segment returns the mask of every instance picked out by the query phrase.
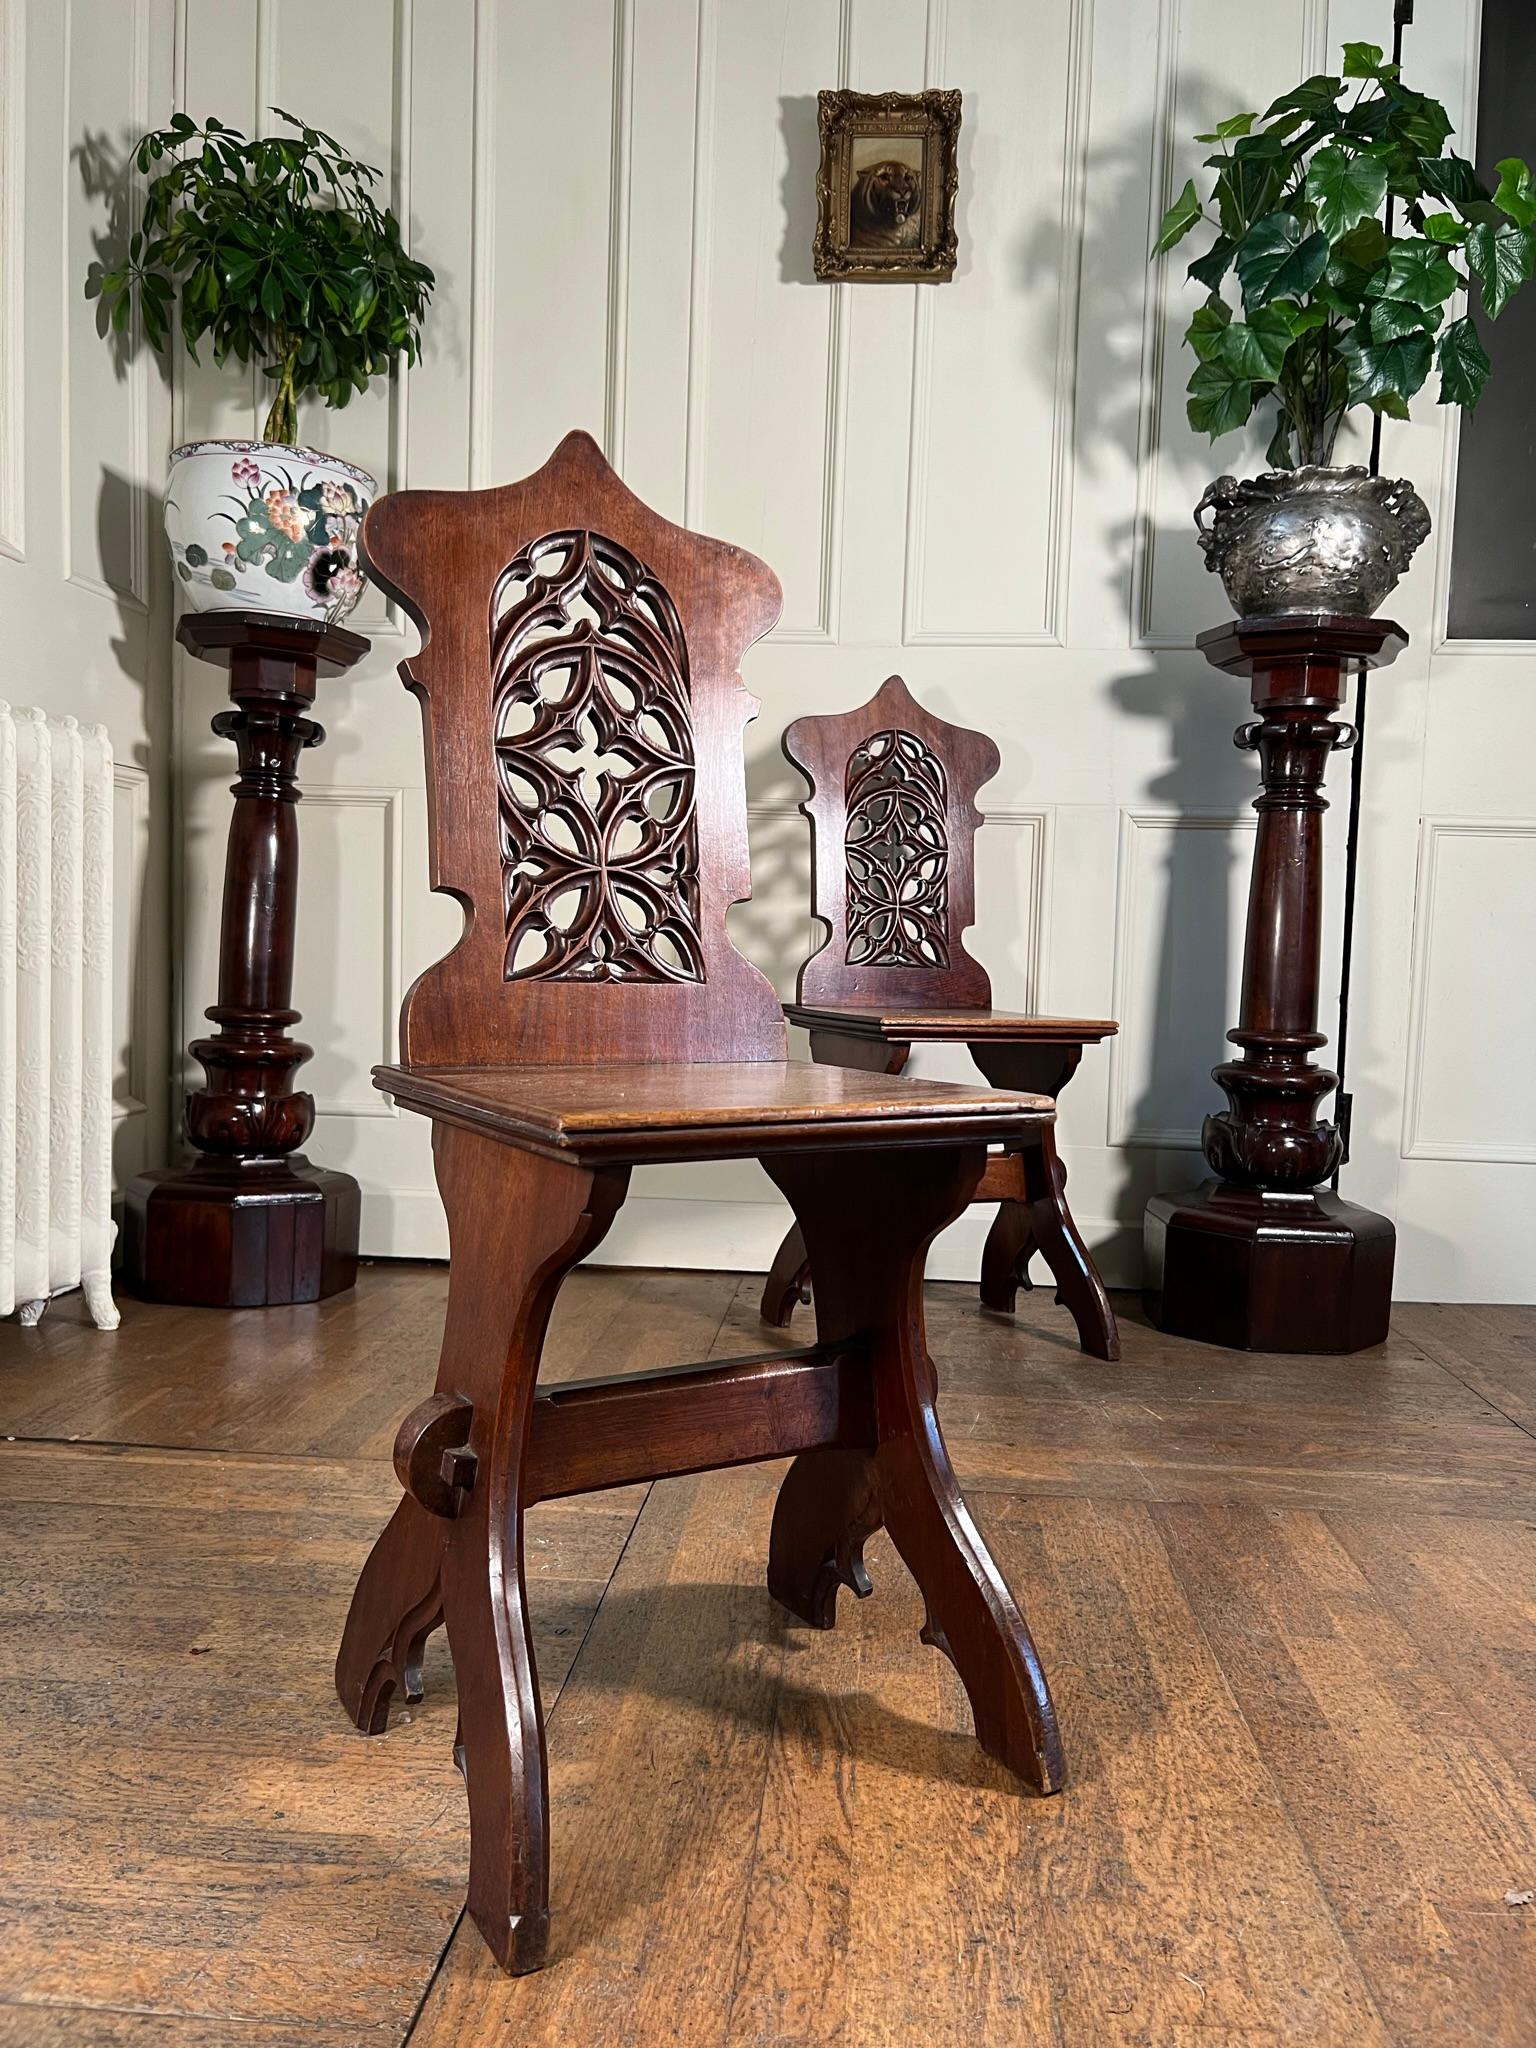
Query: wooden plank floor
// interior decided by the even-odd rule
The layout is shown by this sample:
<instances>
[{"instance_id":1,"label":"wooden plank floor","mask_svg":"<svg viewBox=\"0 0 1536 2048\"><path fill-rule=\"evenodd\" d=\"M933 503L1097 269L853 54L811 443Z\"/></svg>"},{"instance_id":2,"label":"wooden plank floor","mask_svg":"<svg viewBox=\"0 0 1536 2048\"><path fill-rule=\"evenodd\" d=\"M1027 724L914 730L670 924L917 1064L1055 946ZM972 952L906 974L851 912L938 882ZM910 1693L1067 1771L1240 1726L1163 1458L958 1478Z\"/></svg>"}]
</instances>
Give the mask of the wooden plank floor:
<instances>
[{"instance_id":1,"label":"wooden plank floor","mask_svg":"<svg viewBox=\"0 0 1536 2048\"><path fill-rule=\"evenodd\" d=\"M462 1790L450 1764L454 1682L439 1637L428 1659L428 1698L379 1742L354 1735L331 1694L330 1666L355 1571L397 1495L387 1456L397 1418L430 1383L445 1290L442 1268L373 1265L355 1293L314 1308L229 1316L126 1305L122 1330L104 1337L61 1303L35 1332L0 1324L0 1658L7 1722L0 1758L0 2048L231 2048L664 2043L1125 2047L1536 2043L1536 1906L1510 1902L1536 1889L1536 1309L1399 1308L1390 1344L1353 1360L1248 1358L1161 1339L1123 1302L1125 1362L1084 1360L1048 1297L1027 1297L1016 1325L979 1314L966 1288L928 1291L943 1420L974 1509L1029 1614L1055 1687L1072 1771L1063 1797L1028 1797L976 1749L951 1669L917 1642L920 1602L883 1536L870 1547L876 1592L823 1637L789 1624L761 1586L775 1468L745 1469L539 1508L529 1520L532 1596L550 1728L556 1910L552 1965L536 1979L503 1980L460 1915L466 1839ZM552 1377L761 1349L756 1278L591 1270L568 1283L551 1337Z\"/></svg>"}]
</instances>

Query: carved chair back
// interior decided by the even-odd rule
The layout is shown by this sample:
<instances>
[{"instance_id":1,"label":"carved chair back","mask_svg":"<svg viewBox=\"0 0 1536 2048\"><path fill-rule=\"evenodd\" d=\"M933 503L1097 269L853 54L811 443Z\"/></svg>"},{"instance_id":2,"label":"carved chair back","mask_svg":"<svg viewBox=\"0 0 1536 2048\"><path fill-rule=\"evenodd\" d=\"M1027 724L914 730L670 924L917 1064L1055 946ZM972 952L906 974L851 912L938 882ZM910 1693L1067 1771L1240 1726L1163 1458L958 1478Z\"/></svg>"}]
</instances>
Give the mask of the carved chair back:
<instances>
[{"instance_id":1,"label":"carved chair back","mask_svg":"<svg viewBox=\"0 0 1536 2048\"><path fill-rule=\"evenodd\" d=\"M462 903L466 929L455 950L417 979L401 1012L401 1061L420 1066L783 1059L785 1032L773 987L729 942L727 910L750 893L741 733L758 708L737 674L743 652L777 620L782 592L771 570L743 550L686 531L649 510L622 484L588 435L571 433L537 474L505 488L472 492L410 491L382 497L364 519L363 542L370 573L419 626L424 645L400 670L423 706L432 886Z\"/></svg>"},{"instance_id":2,"label":"carved chair back","mask_svg":"<svg viewBox=\"0 0 1536 2048\"><path fill-rule=\"evenodd\" d=\"M828 929L827 941L801 968L797 997L802 1004L861 1001L873 1004L987 1008L991 1000L990 978L965 949L964 937L974 920L974 837L983 819L973 800L1001 763L991 738L933 717L913 700L901 676L891 676L867 704L846 714L804 716L784 734L783 751L811 782L811 795L802 806L812 825L813 911Z\"/></svg>"}]
</instances>

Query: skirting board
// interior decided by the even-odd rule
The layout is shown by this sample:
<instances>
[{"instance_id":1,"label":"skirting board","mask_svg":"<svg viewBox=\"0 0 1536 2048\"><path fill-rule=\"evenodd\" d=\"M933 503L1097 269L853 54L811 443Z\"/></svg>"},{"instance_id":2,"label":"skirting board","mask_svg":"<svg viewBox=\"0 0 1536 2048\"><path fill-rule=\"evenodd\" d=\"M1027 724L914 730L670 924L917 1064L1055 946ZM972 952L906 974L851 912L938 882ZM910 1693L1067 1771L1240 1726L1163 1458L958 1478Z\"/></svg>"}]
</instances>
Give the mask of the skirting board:
<instances>
[{"instance_id":1,"label":"skirting board","mask_svg":"<svg viewBox=\"0 0 1536 2048\"><path fill-rule=\"evenodd\" d=\"M776 1202L714 1201L638 1194L625 1202L607 1237L588 1263L766 1273L789 1222L788 1206ZM365 1256L442 1259L448 1255L446 1224L434 1189L407 1189L385 1194L363 1190L362 1240ZM1142 1236L1140 1224L1077 1218L1105 1281L1111 1288L1141 1286ZM989 1204L972 1209L937 1240L927 1261L930 1279L976 1281L983 1243L995 1211ZM1032 1273L1037 1285L1045 1285L1049 1277L1038 1257Z\"/></svg>"}]
</instances>

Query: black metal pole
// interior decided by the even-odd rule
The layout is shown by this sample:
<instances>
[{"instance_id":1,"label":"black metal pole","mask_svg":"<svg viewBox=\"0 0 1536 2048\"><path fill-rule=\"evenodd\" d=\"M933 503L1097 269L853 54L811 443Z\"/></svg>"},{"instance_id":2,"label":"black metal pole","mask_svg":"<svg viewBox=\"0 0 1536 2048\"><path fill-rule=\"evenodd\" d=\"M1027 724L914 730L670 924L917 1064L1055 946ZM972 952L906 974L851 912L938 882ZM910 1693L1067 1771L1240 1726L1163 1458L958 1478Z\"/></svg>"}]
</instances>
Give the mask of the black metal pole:
<instances>
[{"instance_id":1,"label":"black metal pole","mask_svg":"<svg viewBox=\"0 0 1536 2048\"><path fill-rule=\"evenodd\" d=\"M1344 892L1340 990L1338 1003L1336 1120L1343 1142L1340 1165L1349 1163L1353 1097L1347 1089L1347 1070L1351 985L1354 949L1354 926L1358 885L1360 829L1367 722L1368 673L1362 670L1357 679L1354 719L1356 738L1351 757ZM1401 63L1404 28L1413 22L1414 0L1394 0L1392 62ZM1378 412L1373 419L1369 467L1372 477L1380 474L1382 419ZM1385 214L1385 231L1390 237L1395 221L1395 203L1389 194ZM1339 1169L1335 1169L1331 1186L1339 1188Z\"/></svg>"}]
</instances>

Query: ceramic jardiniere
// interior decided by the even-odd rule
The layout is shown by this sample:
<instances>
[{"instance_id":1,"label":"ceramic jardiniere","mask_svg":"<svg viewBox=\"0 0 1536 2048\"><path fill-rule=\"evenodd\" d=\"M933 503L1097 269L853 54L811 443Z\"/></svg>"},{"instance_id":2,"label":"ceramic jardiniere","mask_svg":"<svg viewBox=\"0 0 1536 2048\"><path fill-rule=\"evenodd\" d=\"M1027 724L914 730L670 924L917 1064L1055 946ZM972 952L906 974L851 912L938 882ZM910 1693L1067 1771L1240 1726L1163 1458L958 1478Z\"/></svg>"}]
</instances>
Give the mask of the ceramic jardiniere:
<instances>
[{"instance_id":1,"label":"ceramic jardiniere","mask_svg":"<svg viewBox=\"0 0 1536 2048\"><path fill-rule=\"evenodd\" d=\"M374 478L359 468L313 449L248 441L212 440L187 444L174 452L167 488L165 518L177 576L195 610L262 610L333 623L344 619L355 606L365 581L357 547L361 521L378 489Z\"/></svg>"},{"instance_id":2,"label":"ceramic jardiniere","mask_svg":"<svg viewBox=\"0 0 1536 2048\"><path fill-rule=\"evenodd\" d=\"M1379 478L1359 467L1308 467L1241 480L1224 475L1209 486L1196 509L1195 520L1207 567L1220 575L1235 614L1244 617L1297 613L1373 614L1395 586L1430 529L1429 513L1410 482Z\"/></svg>"}]
</instances>

